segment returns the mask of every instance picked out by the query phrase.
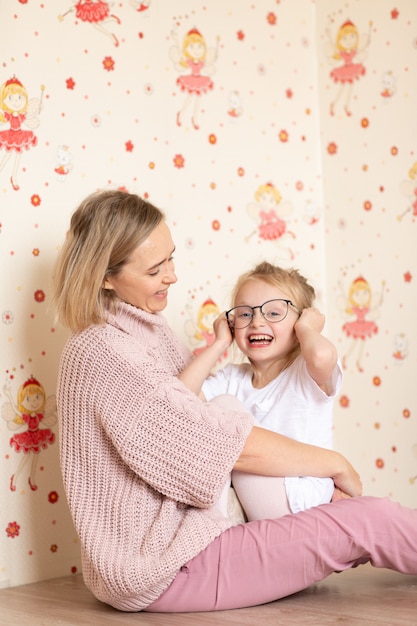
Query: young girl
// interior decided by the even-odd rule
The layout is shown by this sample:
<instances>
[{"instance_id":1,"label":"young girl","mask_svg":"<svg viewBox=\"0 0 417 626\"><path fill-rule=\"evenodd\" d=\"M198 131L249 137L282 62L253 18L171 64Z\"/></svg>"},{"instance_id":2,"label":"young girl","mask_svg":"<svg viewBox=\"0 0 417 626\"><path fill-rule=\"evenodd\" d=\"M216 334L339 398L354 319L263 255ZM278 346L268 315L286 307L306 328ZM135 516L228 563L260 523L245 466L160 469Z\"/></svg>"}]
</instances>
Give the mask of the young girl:
<instances>
[{"instance_id":1,"label":"young girl","mask_svg":"<svg viewBox=\"0 0 417 626\"><path fill-rule=\"evenodd\" d=\"M324 316L312 306L315 295L314 289L296 269L287 270L264 262L239 278L232 296L233 308L225 312L236 343L249 362L229 365L208 378L202 385L202 391L207 401L224 393L236 396L252 414L260 426L300 441L328 448L332 448L332 417L333 401L341 386L342 372L334 345L321 334L324 324ZM278 478L257 476L233 472L232 483L249 520L278 517L284 514L298 512L343 496L334 489L333 481L327 478L297 477Z\"/></svg>"}]
</instances>

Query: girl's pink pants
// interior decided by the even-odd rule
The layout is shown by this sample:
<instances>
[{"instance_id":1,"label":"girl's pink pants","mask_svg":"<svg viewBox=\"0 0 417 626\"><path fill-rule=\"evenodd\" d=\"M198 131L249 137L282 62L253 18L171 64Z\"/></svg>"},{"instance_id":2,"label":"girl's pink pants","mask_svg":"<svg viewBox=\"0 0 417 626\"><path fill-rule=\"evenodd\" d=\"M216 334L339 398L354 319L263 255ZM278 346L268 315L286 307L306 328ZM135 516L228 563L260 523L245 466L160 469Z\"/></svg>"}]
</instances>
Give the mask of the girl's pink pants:
<instances>
[{"instance_id":1,"label":"girl's pink pants","mask_svg":"<svg viewBox=\"0 0 417 626\"><path fill-rule=\"evenodd\" d=\"M285 597L323 579L333 572L341 571L369 562L376 567L387 568L417 576L417 510L408 509L385 498L360 497L338 501L274 520L254 521L233 527L219 536L203 551L183 566L167 590L145 610L157 612L193 612L223 610L258 605Z\"/></svg>"}]
</instances>

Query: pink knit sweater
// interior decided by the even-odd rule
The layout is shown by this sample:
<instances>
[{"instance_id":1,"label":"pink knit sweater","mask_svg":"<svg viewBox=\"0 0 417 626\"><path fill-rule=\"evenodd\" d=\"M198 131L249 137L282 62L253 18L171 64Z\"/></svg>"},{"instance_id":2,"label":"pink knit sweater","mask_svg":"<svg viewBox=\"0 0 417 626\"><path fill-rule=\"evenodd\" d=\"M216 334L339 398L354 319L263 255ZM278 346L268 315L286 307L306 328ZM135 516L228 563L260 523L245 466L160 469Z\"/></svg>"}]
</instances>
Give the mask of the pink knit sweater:
<instances>
[{"instance_id":1,"label":"pink knit sweater","mask_svg":"<svg viewBox=\"0 0 417 626\"><path fill-rule=\"evenodd\" d=\"M57 390L62 472L68 502L81 543L84 579L88 587L97 598L121 610L138 611L152 603L168 586L181 566L201 551L222 532L231 526L231 522L220 515L214 506L224 483L243 447L252 425L251 417L246 413L225 412L217 406L202 402L175 377L189 359L189 353L176 338L162 315L148 313L122 303L116 316L110 316L106 325L94 326L70 337L62 356Z\"/></svg>"}]
</instances>

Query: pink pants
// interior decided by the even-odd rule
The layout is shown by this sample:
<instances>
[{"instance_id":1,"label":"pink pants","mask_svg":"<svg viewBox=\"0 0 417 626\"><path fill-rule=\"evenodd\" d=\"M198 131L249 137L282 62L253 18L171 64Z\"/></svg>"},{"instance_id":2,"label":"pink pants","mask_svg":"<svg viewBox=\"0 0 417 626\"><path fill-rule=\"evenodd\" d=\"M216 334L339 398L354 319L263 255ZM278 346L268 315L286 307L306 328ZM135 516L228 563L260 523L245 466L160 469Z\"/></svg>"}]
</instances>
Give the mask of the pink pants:
<instances>
[{"instance_id":1,"label":"pink pants","mask_svg":"<svg viewBox=\"0 0 417 626\"><path fill-rule=\"evenodd\" d=\"M376 567L382 567L417 576L417 510L408 509L385 498L361 497L337 501L274 520L259 520L236 526L224 532L195 557L183 566L167 590L145 610L156 612L195 612L232 609L263 604L289 595L301 590L333 573L369 562Z\"/></svg>"}]
</instances>

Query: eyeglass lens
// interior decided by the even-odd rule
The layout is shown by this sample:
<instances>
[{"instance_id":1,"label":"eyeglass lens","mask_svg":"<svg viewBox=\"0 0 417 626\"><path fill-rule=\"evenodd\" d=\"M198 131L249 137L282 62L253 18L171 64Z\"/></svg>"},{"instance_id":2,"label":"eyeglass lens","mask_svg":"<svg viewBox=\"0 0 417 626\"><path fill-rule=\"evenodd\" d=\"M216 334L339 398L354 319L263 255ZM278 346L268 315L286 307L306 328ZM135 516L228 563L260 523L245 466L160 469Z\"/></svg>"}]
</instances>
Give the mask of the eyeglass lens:
<instances>
[{"instance_id":1,"label":"eyeglass lens","mask_svg":"<svg viewBox=\"0 0 417 626\"><path fill-rule=\"evenodd\" d=\"M287 300L277 299L269 301L258 307L242 306L235 307L228 312L228 319L232 326L237 329L244 328L250 324L255 314L255 309L260 309L260 312L267 321L272 323L281 321L286 317L288 310L288 304Z\"/></svg>"}]
</instances>

